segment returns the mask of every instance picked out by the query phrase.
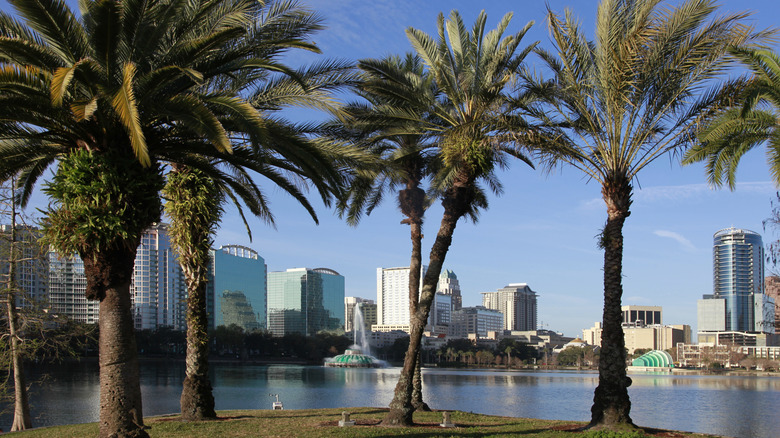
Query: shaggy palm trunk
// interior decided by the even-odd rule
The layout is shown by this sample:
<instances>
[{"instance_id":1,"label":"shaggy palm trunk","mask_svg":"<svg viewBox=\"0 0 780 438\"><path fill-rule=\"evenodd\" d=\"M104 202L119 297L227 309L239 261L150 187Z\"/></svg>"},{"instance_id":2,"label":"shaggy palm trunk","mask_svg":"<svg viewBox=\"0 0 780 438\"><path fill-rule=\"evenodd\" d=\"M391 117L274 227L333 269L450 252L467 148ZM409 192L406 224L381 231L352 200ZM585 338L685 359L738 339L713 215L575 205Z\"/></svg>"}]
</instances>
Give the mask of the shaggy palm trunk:
<instances>
[{"instance_id":1,"label":"shaggy palm trunk","mask_svg":"<svg viewBox=\"0 0 780 438\"><path fill-rule=\"evenodd\" d=\"M427 403L423 400L421 368L422 368L422 349L421 349L418 356L417 364L415 368L413 383L412 401L412 405L415 411L431 411L431 409Z\"/></svg>"},{"instance_id":2,"label":"shaggy palm trunk","mask_svg":"<svg viewBox=\"0 0 780 438\"><path fill-rule=\"evenodd\" d=\"M180 401L182 419L189 421L212 419L216 418L215 403L208 374L208 354L209 350L207 326L206 297L206 282L202 281L192 284L188 278L187 326L186 376L184 380L182 393Z\"/></svg>"},{"instance_id":3,"label":"shaggy palm trunk","mask_svg":"<svg viewBox=\"0 0 780 438\"><path fill-rule=\"evenodd\" d=\"M17 215L14 194L11 194L11 231L8 262L9 266L6 299L7 316L9 325L9 332L11 359L14 381L14 414L11 431L17 431L28 429L32 427L28 395L21 351L19 343L19 316L16 307L16 272L18 258L16 220ZM11 183L15 186L15 177Z\"/></svg>"},{"instance_id":4,"label":"shaggy palm trunk","mask_svg":"<svg viewBox=\"0 0 780 438\"><path fill-rule=\"evenodd\" d=\"M593 404L591 409L592 417L588 427L597 427L634 426L629 414L631 405L627 389L631 382L626 372L626 356L624 334L622 328L621 296L623 291L622 284L622 266L623 236L622 231L625 219L630 215L629 209L631 202L631 188L627 181L622 183L605 184L602 193L607 206L608 218L602 234L601 246L604 250L604 302L599 370L599 383L595 391Z\"/></svg>"},{"instance_id":5,"label":"shaggy palm trunk","mask_svg":"<svg viewBox=\"0 0 780 438\"><path fill-rule=\"evenodd\" d=\"M206 302L207 270L209 265L212 229L218 224L221 215L220 196L211 180L198 171L181 166L175 166L170 173L163 193L168 200L165 208L167 215L171 218L170 235L186 280L188 293L187 304L187 343L185 376L180 402L182 419L188 421L199 421L217 418L213 393L208 374L209 366L208 361L209 345L207 307Z\"/></svg>"},{"instance_id":6,"label":"shaggy palm trunk","mask_svg":"<svg viewBox=\"0 0 780 438\"><path fill-rule=\"evenodd\" d=\"M130 285L138 242L117 248L104 248L91 254L81 254L88 286L88 298L100 298L99 331L100 396L99 437L103 438L128 437L149 437L144 428L137 351L131 307ZM99 292L97 296L90 294L89 285L98 285Z\"/></svg>"},{"instance_id":7,"label":"shaggy palm trunk","mask_svg":"<svg viewBox=\"0 0 780 438\"><path fill-rule=\"evenodd\" d=\"M410 263L409 282L409 315L413 314L418 310L419 296L419 289L422 266L422 229L424 210L424 200L425 194L423 190L419 188L419 178L411 178L407 183L407 188L399 193L399 201L402 212L407 218L401 222L410 224L410 235L412 243L412 251ZM423 400L422 389L421 366L421 353L413 365L414 373L411 402L414 410L431 410ZM420 174L412 168L409 173Z\"/></svg>"},{"instance_id":8,"label":"shaggy palm trunk","mask_svg":"<svg viewBox=\"0 0 780 438\"><path fill-rule=\"evenodd\" d=\"M419 358L422 334L429 315L434 296L445 258L451 244L454 231L458 220L465 214L472 199L470 191L461 185L456 185L449 189L445 194L443 201L444 211L440 227L430 253L428 269L424 277L422 290L416 312L410 314L410 341L399 380L395 388L394 397L389 406L389 411L383 420L381 425L390 426L408 426L413 424L413 416L414 408L412 404L413 379L416 363Z\"/></svg>"}]
</instances>

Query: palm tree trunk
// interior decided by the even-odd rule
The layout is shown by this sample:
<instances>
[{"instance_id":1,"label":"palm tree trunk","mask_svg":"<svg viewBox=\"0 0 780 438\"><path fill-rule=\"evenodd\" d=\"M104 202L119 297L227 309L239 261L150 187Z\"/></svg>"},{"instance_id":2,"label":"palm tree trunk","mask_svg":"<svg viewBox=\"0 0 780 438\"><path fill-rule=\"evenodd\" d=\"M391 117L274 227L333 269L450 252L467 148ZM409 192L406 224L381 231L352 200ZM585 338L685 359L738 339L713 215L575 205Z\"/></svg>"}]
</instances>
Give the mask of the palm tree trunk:
<instances>
[{"instance_id":1,"label":"palm tree trunk","mask_svg":"<svg viewBox=\"0 0 780 438\"><path fill-rule=\"evenodd\" d=\"M621 296L623 291L622 284L622 263L623 241L622 231L625 219L629 216L631 189L629 183L604 185L602 192L607 205L608 218L602 234L601 246L604 250L604 302L600 359L599 368L599 383L595 391L593 404L591 409L592 417L588 427L634 426L629 414L631 405L627 389L632 382L626 373L626 356L624 334L622 328Z\"/></svg>"},{"instance_id":2,"label":"palm tree trunk","mask_svg":"<svg viewBox=\"0 0 780 438\"><path fill-rule=\"evenodd\" d=\"M139 369L130 295L130 283L138 244L124 246L117 248L105 248L92 254L82 254L88 287L88 298L100 298L100 309L99 326L100 403L99 438L118 437L148 437L143 424L142 402L139 377Z\"/></svg>"},{"instance_id":3,"label":"palm tree trunk","mask_svg":"<svg viewBox=\"0 0 780 438\"><path fill-rule=\"evenodd\" d=\"M444 211L439 230L430 252L428 269L423 279L423 286L416 312L410 315L410 341L399 380L396 386L393 399L390 404L389 411L381 423L385 426L407 426L413 424L413 407L411 402L413 387L413 376L421 345L422 334L429 315L434 296L445 258L451 244L454 231L458 220L465 214L472 199L469 190L460 186L454 186L448 190L443 199Z\"/></svg>"},{"instance_id":4,"label":"palm tree trunk","mask_svg":"<svg viewBox=\"0 0 780 438\"><path fill-rule=\"evenodd\" d=\"M432 411L428 404L424 402L423 398L422 389L422 378L421 374L422 362L422 349L421 349L418 356L417 367L416 365L413 382L412 403L415 411Z\"/></svg>"},{"instance_id":5,"label":"palm tree trunk","mask_svg":"<svg viewBox=\"0 0 780 438\"><path fill-rule=\"evenodd\" d=\"M187 305L187 332L186 371L180 402L182 419L188 421L199 421L217 418L214 399L208 373L209 368L208 359L209 350L208 321L206 299L207 271L209 263L212 231L218 224L221 210L220 197L212 181L200 172L181 166L173 166L163 192L168 200L165 209L171 220L169 233L185 278L188 292Z\"/></svg>"},{"instance_id":6,"label":"palm tree trunk","mask_svg":"<svg viewBox=\"0 0 780 438\"><path fill-rule=\"evenodd\" d=\"M188 280L187 324L186 376L184 380L182 393L180 401L182 419L188 421L197 421L217 418L215 410L215 403L208 374L208 354L209 350L207 324L206 299L206 282L204 281L193 284Z\"/></svg>"},{"instance_id":7,"label":"palm tree trunk","mask_svg":"<svg viewBox=\"0 0 780 438\"><path fill-rule=\"evenodd\" d=\"M419 291L422 267L422 226L423 222L425 193L419 186L419 172L414 168L409 170L409 174L413 176L408 180L406 189L399 193L399 201L402 212L407 218L402 223L410 224L410 236L412 243L409 278L409 311L410 315L417 312L419 300ZM421 355L417 355L414 367L414 376L412 384L412 393L411 402L413 410L431 410L423 400L421 370Z\"/></svg>"}]
</instances>

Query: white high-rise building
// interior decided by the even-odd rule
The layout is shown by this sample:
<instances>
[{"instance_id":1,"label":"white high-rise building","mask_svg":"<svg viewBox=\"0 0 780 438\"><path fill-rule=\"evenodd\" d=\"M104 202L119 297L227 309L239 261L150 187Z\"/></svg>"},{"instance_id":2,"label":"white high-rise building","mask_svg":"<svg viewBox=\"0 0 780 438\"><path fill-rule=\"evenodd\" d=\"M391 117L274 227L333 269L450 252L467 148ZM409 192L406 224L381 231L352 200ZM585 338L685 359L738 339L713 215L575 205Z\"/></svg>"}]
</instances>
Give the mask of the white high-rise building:
<instances>
[{"instance_id":1,"label":"white high-rise building","mask_svg":"<svg viewBox=\"0 0 780 438\"><path fill-rule=\"evenodd\" d=\"M409 309L409 267L399 267L395 268L377 268L377 325L408 325L410 320ZM422 278L427 270L427 266L422 265L421 274L420 290L422 285Z\"/></svg>"},{"instance_id":2,"label":"white high-rise building","mask_svg":"<svg viewBox=\"0 0 780 438\"><path fill-rule=\"evenodd\" d=\"M155 224L143 234L136 256L133 275L130 288L135 329L154 329L164 325L179 330L186 330L185 316L187 291L181 268L170 245L166 224ZM85 299L86 283L83 262L77 254L64 257L52 251L49 255L49 298L53 313L61 314L80 322L89 323L97 323L99 315L99 302Z\"/></svg>"},{"instance_id":3,"label":"white high-rise building","mask_svg":"<svg viewBox=\"0 0 780 438\"><path fill-rule=\"evenodd\" d=\"M86 279L83 262L77 254L67 257L60 256L57 252L52 251L48 253L49 261L49 287L48 294L52 313L64 316L77 322L91 324L97 323L99 315L99 302L94 300L87 300L85 295L86 287Z\"/></svg>"},{"instance_id":4,"label":"white high-rise building","mask_svg":"<svg viewBox=\"0 0 780 438\"><path fill-rule=\"evenodd\" d=\"M409 308L409 267L399 267L395 268L377 268L377 324L374 328L381 331L396 330L409 330L410 319ZM450 294L436 293L432 304L428 322L428 330L435 330L436 326L449 324L451 317L453 298ZM423 278L427 270L427 266L422 266L420 282L418 289L418 295L421 291Z\"/></svg>"},{"instance_id":5,"label":"white high-rise building","mask_svg":"<svg viewBox=\"0 0 780 438\"><path fill-rule=\"evenodd\" d=\"M186 303L187 291L183 273L174 253L167 231L168 224L158 223L146 230L142 236L136 255L133 276L130 289L133 306L134 323L136 329L153 329L163 326L167 326L179 330L186 330Z\"/></svg>"}]
</instances>

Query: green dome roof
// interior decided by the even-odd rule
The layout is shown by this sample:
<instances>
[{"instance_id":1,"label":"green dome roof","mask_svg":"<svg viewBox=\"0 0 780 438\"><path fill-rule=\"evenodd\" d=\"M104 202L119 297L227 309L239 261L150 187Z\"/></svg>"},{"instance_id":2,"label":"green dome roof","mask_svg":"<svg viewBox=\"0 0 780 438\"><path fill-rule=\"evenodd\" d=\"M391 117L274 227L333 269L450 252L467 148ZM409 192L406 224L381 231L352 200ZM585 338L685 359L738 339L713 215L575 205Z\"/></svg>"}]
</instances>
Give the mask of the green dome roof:
<instances>
[{"instance_id":1,"label":"green dome roof","mask_svg":"<svg viewBox=\"0 0 780 438\"><path fill-rule=\"evenodd\" d=\"M632 366L645 367L658 367L669 368L673 367L673 360L670 354L661 350L653 350L632 361Z\"/></svg>"}]
</instances>

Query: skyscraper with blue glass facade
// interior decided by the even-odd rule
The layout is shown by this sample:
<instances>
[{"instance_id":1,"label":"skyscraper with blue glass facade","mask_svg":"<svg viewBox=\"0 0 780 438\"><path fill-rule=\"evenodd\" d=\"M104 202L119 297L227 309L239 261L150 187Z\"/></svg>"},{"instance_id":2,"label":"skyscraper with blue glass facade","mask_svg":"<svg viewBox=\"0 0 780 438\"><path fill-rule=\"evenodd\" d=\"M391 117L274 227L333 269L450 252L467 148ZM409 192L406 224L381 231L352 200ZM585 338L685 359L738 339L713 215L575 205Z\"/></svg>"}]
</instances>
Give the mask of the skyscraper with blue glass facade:
<instances>
[{"instance_id":1,"label":"skyscraper with blue glass facade","mask_svg":"<svg viewBox=\"0 0 780 438\"><path fill-rule=\"evenodd\" d=\"M286 334L297 333L310 336L324 330L338 330L344 328L344 319L345 279L338 272L324 268L313 269L303 268L296 268L280 272L269 272L268 278L267 325L270 332L275 336L282 336Z\"/></svg>"},{"instance_id":2,"label":"skyscraper with blue glass facade","mask_svg":"<svg viewBox=\"0 0 780 438\"><path fill-rule=\"evenodd\" d=\"M724 322L721 326L725 327L725 331L756 332L764 332L766 323L763 308L767 305L764 293L764 250L761 235L752 231L732 227L715 232L713 239L713 295L703 297L709 299L723 300L725 308Z\"/></svg>"},{"instance_id":3,"label":"skyscraper with blue glass facade","mask_svg":"<svg viewBox=\"0 0 780 438\"><path fill-rule=\"evenodd\" d=\"M248 332L266 327L266 280L267 268L264 260L255 250L239 245L227 245L211 251L212 261L207 292L207 304L210 325L213 329L221 325L228 326L234 324Z\"/></svg>"}]
</instances>

